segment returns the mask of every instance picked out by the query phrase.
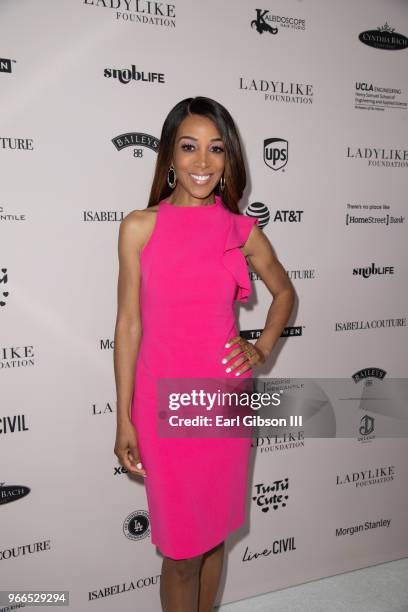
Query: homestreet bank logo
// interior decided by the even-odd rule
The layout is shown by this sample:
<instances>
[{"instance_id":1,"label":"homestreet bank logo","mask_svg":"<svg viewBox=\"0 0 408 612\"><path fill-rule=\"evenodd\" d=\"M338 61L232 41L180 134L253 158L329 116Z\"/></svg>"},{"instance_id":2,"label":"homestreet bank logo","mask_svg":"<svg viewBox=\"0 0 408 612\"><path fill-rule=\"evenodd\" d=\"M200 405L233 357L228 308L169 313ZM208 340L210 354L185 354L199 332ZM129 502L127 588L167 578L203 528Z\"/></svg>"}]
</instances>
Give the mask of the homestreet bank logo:
<instances>
[{"instance_id":1,"label":"homestreet bank logo","mask_svg":"<svg viewBox=\"0 0 408 612\"><path fill-rule=\"evenodd\" d=\"M114 11L115 20L168 27L176 27L175 14L175 5L149 0L83 0L84 4L90 6L110 9Z\"/></svg>"},{"instance_id":2,"label":"homestreet bank logo","mask_svg":"<svg viewBox=\"0 0 408 612\"><path fill-rule=\"evenodd\" d=\"M272 14L269 10L255 9L256 13L256 18L251 21L251 27L256 30L260 35L266 32L276 35L279 31L278 25L282 28L296 30L305 30L305 20L301 18L288 17L284 17Z\"/></svg>"},{"instance_id":3,"label":"homestreet bank logo","mask_svg":"<svg viewBox=\"0 0 408 612\"><path fill-rule=\"evenodd\" d=\"M385 25L379 27L375 30L369 30L360 33L358 37L362 43L371 47L383 50L402 50L408 47L408 38L401 34L395 32L395 28L391 28L386 22Z\"/></svg>"},{"instance_id":4,"label":"homestreet bank logo","mask_svg":"<svg viewBox=\"0 0 408 612\"><path fill-rule=\"evenodd\" d=\"M346 214L346 226L357 224L381 225L386 227L390 227L406 223L406 215L396 215L390 213L390 205L386 204L360 203L352 203L348 202L347 205L348 212ZM375 211L373 213L369 211Z\"/></svg>"},{"instance_id":5,"label":"homestreet bank logo","mask_svg":"<svg viewBox=\"0 0 408 612\"><path fill-rule=\"evenodd\" d=\"M293 82L277 81L262 79L249 79L245 77L240 77L239 82L239 89L250 92L255 92L263 94L265 101L300 104L312 104L313 100L313 84Z\"/></svg>"}]
</instances>

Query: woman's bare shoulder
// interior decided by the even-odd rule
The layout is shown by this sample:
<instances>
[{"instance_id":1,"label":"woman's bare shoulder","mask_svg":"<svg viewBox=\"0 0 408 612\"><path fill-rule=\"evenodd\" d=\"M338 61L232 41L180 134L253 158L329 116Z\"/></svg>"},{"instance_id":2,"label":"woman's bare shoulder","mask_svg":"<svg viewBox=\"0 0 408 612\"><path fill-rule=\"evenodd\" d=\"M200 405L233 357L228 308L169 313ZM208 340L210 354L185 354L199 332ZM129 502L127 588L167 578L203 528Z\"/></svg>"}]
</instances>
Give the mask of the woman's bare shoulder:
<instances>
[{"instance_id":1,"label":"woman's bare shoulder","mask_svg":"<svg viewBox=\"0 0 408 612\"><path fill-rule=\"evenodd\" d=\"M123 219L121 223L128 226L137 227L145 225L149 225L152 221L152 216L154 219L156 213L158 209L158 205L140 209L136 209L129 212Z\"/></svg>"},{"instance_id":2,"label":"woman's bare shoulder","mask_svg":"<svg viewBox=\"0 0 408 612\"><path fill-rule=\"evenodd\" d=\"M158 205L140 209L136 209L129 212L123 219L120 224L121 226L121 233L127 235L130 242L140 250L146 242L154 226Z\"/></svg>"}]
</instances>

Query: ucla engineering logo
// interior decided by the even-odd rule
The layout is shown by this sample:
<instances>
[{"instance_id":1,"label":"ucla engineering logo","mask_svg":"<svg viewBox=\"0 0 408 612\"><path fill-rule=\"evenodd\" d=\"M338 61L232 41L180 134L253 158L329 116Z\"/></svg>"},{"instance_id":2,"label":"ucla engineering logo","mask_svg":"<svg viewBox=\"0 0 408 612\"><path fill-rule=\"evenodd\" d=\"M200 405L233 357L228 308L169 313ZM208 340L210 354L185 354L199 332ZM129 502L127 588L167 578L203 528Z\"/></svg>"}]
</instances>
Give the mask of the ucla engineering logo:
<instances>
[{"instance_id":1,"label":"ucla engineering logo","mask_svg":"<svg viewBox=\"0 0 408 612\"><path fill-rule=\"evenodd\" d=\"M281 169L287 164L288 158L288 141L284 139L280 138L270 138L264 140L264 161L266 165L276 171Z\"/></svg>"}]
</instances>

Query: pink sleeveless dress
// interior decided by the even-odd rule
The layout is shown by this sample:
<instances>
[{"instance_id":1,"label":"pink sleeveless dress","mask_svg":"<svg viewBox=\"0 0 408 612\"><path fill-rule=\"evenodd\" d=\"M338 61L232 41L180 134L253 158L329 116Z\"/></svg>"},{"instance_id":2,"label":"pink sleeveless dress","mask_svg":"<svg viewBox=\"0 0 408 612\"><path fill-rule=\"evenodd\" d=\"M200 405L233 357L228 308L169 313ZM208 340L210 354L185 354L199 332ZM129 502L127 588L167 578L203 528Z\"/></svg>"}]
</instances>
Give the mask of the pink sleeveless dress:
<instances>
[{"instance_id":1,"label":"pink sleeveless dress","mask_svg":"<svg viewBox=\"0 0 408 612\"><path fill-rule=\"evenodd\" d=\"M165 438L157 436L157 381L162 377L188 378L192 377L235 378L235 372L226 373L226 365L220 362L231 349L224 348L227 340L239 333L235 324L234 301L246 302L252 291L246 260L240 249L247 239L256 219L232 212L225 207L220 196L215 196L215 203L205 206L179 206L161 199L152 233L140 256L141 275L140 298L142 333L136 365L131 417L137 433L140 457L147 474L144 480L150 517L151 539L163 555L176 559L193 557L213 548L244 523L251 437L211 438ZM239 378L253 378L252 368L241 374Z\"/></svg>"}]
</instances>

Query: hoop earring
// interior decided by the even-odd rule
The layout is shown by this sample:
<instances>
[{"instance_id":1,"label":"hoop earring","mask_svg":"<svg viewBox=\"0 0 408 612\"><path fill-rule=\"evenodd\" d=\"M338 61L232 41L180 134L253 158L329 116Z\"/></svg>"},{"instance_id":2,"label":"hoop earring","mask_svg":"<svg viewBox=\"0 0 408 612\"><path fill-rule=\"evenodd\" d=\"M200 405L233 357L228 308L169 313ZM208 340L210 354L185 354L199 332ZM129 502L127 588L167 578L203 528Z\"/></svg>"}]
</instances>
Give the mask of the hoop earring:
<instances>
[{"instance_id":1,"label":"hoop earring","mask_svg":"<svg viewBox=\"0 0 408 612\"><path fill-rule=\"evenodd\" d=\"M225 185L225 181L224 176L222 176L219 183L220 183L220 187L221 191L224 191Z\"/></svg>"},{"instance_id":2,"label":"hoop earring","mask_svg":"<svg viewBox=\"0 0 408 612\"><path fill-rule=\"evenodd\" d=\"M173 164L171 164L170 169L169 167L167 178L167 182L170 188L173 189L175 188L177 181L177 179L175 171ZM173 181L171 181L169 176L170 174L171 171L173 174Z\"/></svg>"}]
</instances>

